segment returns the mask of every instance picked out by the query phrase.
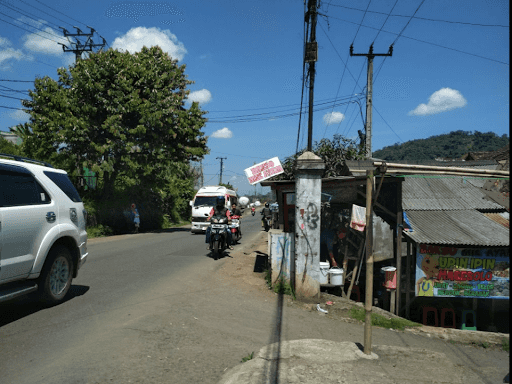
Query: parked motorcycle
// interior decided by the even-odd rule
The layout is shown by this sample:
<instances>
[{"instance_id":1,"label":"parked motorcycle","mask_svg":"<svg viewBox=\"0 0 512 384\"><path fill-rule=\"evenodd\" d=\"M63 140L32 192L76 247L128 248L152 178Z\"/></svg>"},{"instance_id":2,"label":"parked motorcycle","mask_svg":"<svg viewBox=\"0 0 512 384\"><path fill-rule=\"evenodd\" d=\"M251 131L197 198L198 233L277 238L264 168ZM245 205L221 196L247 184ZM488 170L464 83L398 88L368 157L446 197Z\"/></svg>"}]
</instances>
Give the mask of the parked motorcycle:
<instances>
[{"instance_id":1,"label":"parked motorcycle","mask_svg":"<svg viewBox=\"0 0 512 384\"><path fill-rule=\"evenodd\" d=\"M225 216L215 215L211 218L210 227L211 228L209 245L214 254L214 259L217 259L224 251L228 247L227 243L228 235L228 218Z\"/></svg>"},{"instance_id":2,"label":"parked motorcycle","mask_svg":"<svg viewBox=\"0 0 512 384\"><path fill-rule=\"evenodd\" d=\"M232 240L235 244L237 242L241 239L240 226L240 216L236 215L232 215L234 216L231 216L231 225L229 226L232 234Z\"/></svg>"}]
</instances>

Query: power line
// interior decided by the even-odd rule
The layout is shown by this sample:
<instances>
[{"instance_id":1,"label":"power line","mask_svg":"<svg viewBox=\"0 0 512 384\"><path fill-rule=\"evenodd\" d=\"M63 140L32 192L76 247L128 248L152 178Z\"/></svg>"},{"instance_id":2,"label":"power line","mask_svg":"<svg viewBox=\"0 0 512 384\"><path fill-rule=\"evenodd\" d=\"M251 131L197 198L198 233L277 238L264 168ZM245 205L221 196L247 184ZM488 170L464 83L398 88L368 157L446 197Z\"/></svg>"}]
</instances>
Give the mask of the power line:
<instances>
[{"instance_id":1,"label":"power line","mask_svg":"<svg viewBox=\"0 0 512 384\"><path fill-rule=\"evenodd\" d=\"M0 108L11 109L15 110L19 110L26 111L26 110L21 108L17 108L5 106L0 105Z\"/></svg>"},{"instance_id":2,"label":"power line","mask_svg":"<svg viewBox=\"0 0 512 384\"><path fill-rule=\"evenodd\" d=\"M33 20L39 24L43 24L41 22L36 19L30 16L34 16L37 17L37 16L28 12L27 13L21 12L23 11L19 8L11 4L8 5L4 3L1 3L0 5L2 5L29 18ZM49 23L55 25L57 28L58 26L58 25L50 21L48 21Z\"/></svg>"},{"instance_id":3,"label":"power line","mask_svg":"<svg viewBox=\"0 0 512 384\"><path fill-rule=\"evenodd\" d=\"M35 7L31 4L30 4L23 0L17 0L43 13L56 19L69 25L73 25L72 24L55 16L36 7ZM55 11L61 13L61 12L54 10ZM42 4L46 6L45 4L41 3Z\"/></svg>"},{"instance_id":4,"label":"power line","mask_svg":"<svg viewBox=\"0 0 512 384\"><path fill-rule=\"evenodd\" d=\"M387 122L380 113L375 107L374 105L373 107L375 110L379 115L384 122L398 138L403 144L403 141L393 129Z\"/></svg>"},{"instance_id":5,"label":"power line","mask_svg":"<svg viewBox=\"0 0 512 384\"><path fill-rule=\"evenodd\" d=\"M398 1L399 0L396 0L392 8L387 16L385 20L373 41L372 45L376 40L383 28L390 16Z\"/></svg>"},{"instance_id":6,"label":"power line","mask_svg":"<svg viewBox=\"0 0 512 384\"><path fill-rule=\"evenodd\" d=\"M33 80L30 81L26 80L16 80L4 79L0 79L0 81L11 82L19 82L32 83L35 81Z\"/></svg>"},{"instance_id":7,"label":"power line","mask_svg":"<svg viewBox=\"0 0 512 384\"><path fill-rule=\"evenodd\" d=\"M369 7L371 3L371 0L370 0L365 11L364 12L363 18L362 18L355 35L353 40L352 43L352 44L354 43L360 29L360 27L361 27L367 12Z\"/></svg>"},{"instance_id":8,"label":"power line","mask_svg":"<svg viewBox=\"0 0 512 384\"><path fill-rule=\"evenodd\" d=\"M506 25L488 24L474 23L455 21L436 19L419 17L414 15L413 18L418 19L437 22L442 22L446 23L459 24L475 26L490 27L497 27L510 28ZM337 7L349 9L364 12L386 15L387 14L383 12L373 11L365 11L361 9L333 4L328 4ZM392 17L403 17L407 18L412 16L404 15L389 15Z\"/></svg>"},{"instance_id":9,"label":"power line","mask_svg":"<svg viewBox=\"0 0 512 384\"><path fill-rule=\"evenodd\" d=\"M37 30L38 31L48 34L48 35L53 36L60 38L60 36L47 32L27 23L24 22L16 19L13 17L2 12L0 12L0 14L10 18L16 21L26 25ZM22 29L26 31L37 35L45 39L47 39L55 42L58 43L57 41L41 35L33 31L18 26L18 28ZM7 21L3 20L2 21L9 23ZM10 24L13 25L15 24Z\"/></svg>"},{"instance_id":10,"label":"power line","mask_svg":"<svg viewBox=\"0 0 512 384\"><path fill-rule=\"evenodd\" d=\"M65 16L70 19L88 27L85 23L82 22L72 18L69 16L59 11L58 10L51 7L44 3L39 0L36 0L37 2L54 11L57 12L62 15ZM70 25L72 24L67 23Z\"/></svg>"},{"instance_id":11,"label":"power line","mask_svg":"<svg viewBox=\"0 0 512 384\"><path fill-rule=\"evenodd\" d=\"M9 96L4 95L0 94L0 97L8 98L13 99L19 100L23 101L28 99L23 99L15 97Z\"/></svg>"},{"instance_id":12,"label":"power line","mask_svg":"<svg viewBox=\"0 0 512 384\"><path fill-rule=\"evenodd\" d=\"M398 35L391 45L392 47L400 37L407 27L412 20L414 16L418 11L423 4L425 0L422 0L418 7L417 8L414 13L410 18L404 27Z\"/></svg>"},{"instance_id":13,"label":"power line","mask_svg":"<svg viewBox=\"0 0 512 384\"><path fill-rule=\"evenodd\" d=\"M479 55L452 48L422 40L410 37L405 35L401 35L401 37L421 42L428 44L462 53L480 58L491 61L507 65L509 65L509 63L504 62L486 57ZM357 23L339 18L332 16L330 16L331 18L349 23L358 25L357 24ZM395 35L399 35L397 33L384 30L382 30L383 32ZM371 29L378 30L378 29L370 26L364 25L361 26Z\"/></svg>"}]
</instances>

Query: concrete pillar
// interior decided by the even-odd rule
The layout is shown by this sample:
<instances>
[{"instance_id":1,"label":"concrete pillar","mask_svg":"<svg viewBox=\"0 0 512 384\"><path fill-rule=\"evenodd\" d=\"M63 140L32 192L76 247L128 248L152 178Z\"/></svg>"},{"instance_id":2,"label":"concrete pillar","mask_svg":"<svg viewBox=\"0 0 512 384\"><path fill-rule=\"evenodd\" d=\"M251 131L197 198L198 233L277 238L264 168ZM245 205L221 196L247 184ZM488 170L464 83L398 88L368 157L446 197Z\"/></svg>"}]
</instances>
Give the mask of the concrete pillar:
<instances>
[{"instance_id":1,"label":"concrete pillar","mask_svg":"<svg viewBox=\"0 0 512 384\"><path fill-rule=\"evenodd\" d=\"M295 268L295 287L296 295L300 297L318 297L320 293L320 243L321 191L322 187L321 183L321 179L325 166L324 162L312 152L305 152L298 158L295 170L295 235L296 239L295 244L295 253L296 257Z\"/></svg>"}]
</instances>

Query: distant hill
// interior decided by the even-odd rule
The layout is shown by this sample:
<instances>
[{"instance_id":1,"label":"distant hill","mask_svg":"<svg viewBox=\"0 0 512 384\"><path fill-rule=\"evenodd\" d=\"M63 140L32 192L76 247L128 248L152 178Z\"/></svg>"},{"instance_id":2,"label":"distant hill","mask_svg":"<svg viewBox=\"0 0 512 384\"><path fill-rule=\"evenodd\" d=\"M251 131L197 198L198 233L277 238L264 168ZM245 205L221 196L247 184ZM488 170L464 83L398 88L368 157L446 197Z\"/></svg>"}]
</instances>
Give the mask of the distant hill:
<instances>
[{"instance_id":1,"label":"distant hill","mask_svg":"<svg viewBox=\"0 0 512 384\"><path fill-rule=\"evenodd\" d=\"M373 152L372 157L389 161L406 160L433 160L437 158L454 158L459 159L465 154L469 152L494 151L503 147L509 143L509 138L506 134L500 137L493 132L483 133L477 131L473 132L468 132L460 130L441 135L433 136L426 139L421 139L409 141L402 144L397 143L391 146L384 147L380 150Z\"/></svg>"}]
</instances>

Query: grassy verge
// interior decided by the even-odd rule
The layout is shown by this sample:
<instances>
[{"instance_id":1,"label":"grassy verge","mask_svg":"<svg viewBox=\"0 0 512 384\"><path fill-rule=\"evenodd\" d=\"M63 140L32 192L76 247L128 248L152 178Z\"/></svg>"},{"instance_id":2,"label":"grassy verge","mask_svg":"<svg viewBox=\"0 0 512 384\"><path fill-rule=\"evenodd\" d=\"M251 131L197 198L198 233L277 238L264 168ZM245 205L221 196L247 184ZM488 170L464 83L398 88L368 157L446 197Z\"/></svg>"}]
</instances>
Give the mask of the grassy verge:
<instances>
[{"instance_id":1,"label":"grassy verge","mask_svg":"<svg viewBox=\"0 0 512 384\"><path fill-rule=\"evenodd\" d=\"M393 318L389 319L381 315L372 313L371 315L372 326L377 326L385 328L390 328L399 330L403 330L407 327L414 327L421 326L421 324L406 319L398 318ZM350 311L350 315L351 317L360 321L365 322L365 309L357 307L352 307Z\"/></svg>"}]
</instances>

